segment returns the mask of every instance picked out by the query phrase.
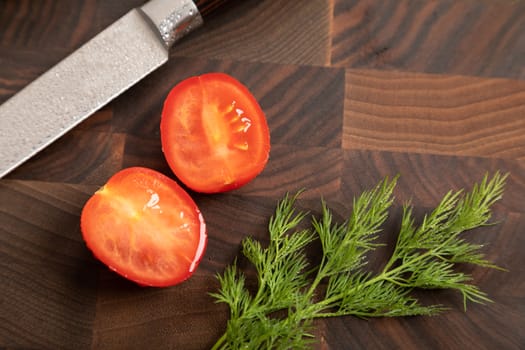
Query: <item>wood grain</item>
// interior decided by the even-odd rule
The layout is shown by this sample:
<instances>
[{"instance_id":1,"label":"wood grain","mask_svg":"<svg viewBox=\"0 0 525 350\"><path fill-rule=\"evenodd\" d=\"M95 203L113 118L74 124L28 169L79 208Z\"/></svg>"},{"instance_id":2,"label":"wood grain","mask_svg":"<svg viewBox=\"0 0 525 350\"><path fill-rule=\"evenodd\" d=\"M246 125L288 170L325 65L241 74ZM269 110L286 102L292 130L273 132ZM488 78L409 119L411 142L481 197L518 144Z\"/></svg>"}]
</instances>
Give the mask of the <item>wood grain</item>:
<instances>
[{"instance_id":1,"label":"wood grain","mask_svg":"<svg viewBox=\"0 0 525 350\"><path fill-rule=\"evenodd\" d=\"M202 57L219 59L296 64L323 65L329 64L330 46L330 29L331 17L329 0L289 1L269 1L245 0L237 3L219 16L215 16L208 21L206 25L185 40L181 41L172 54L178 56Z\"/></svg>"},{"instance_id":2,"label":"wood grain","mask_svg":"<svg viewBox=\"0 0 525 350\"><path fill-rule=\"evenodd\" d=\"M195 0L194 2L198 9L201 15L205 20L215 13L220 9L230 4L234 0Z\"/></svg>"},{"instance_id":3,"label":"wood grain","mask_svg":"<svg viewBox=\"0 0 525 350\"><path fill-rule=\"evenodd\" d=\"M335 0L333 24L331 63L336 66L367 68L379 68L434 73L458 74L496 77L525 78L524 60L525 54L525 5L524 1L452 0L420 1L416 0L389 0L385 1L365 0Z\"/></svg>"},{"instance_id":4,"label":"wood grain","mask_svg":"<svg viewBox=\"0 0 525 350\"><path fill-rule=\"evenodd\" d=\"M82 186L70 186L60 183L55 184L29 181L17 181L1 180L0 185L0 277L2 281L0 285L0 346L10 348L69 348L73 347L88 348L91 343L92 324L95 317L96 287L98 271L79 234L79 212L86 198L93 188Z\"/></svg>"},{"instance_id":5,"label":"wood grain","mask_svg":"<svg viewBox=\"0 0 525 350\"><path fill-rule=\"evenodd\" d=\"M209 274L204 275L201 268L182 288L158 289L145 289L125 283L120 279L116 281L113 275L103 273L100 284L101 292L98 299L97 314L105 315L96 319L93 337L93 348L100 349L115 349L166 348L203 349L212 347L214 338L220 337L220 325L226 321L228 310L213 303L208 293L216 290L217 285L213 276ZM185 297L189 294L196 295L190 301Z\"/></svg>"},{"instance_id":6,"label":"wood grain","mask_svg":"<svg viewBox=\"0 0 525 350\"><path fill-rule=\"evenodd\" d=\"M345 113L343 131L343 148L361 148L416 153L448 154L518 159L525 159L525 82L512 80L471 78L462 76L446 76L392 72L386 73L378 71L348 70L346 80Z\"/></svg>"},{"instance_id":7,"label":"wood grain","mask_svg":"<svg viewBox=\"0 0 525 350\"><path fill-rule=\"evenodd\" d=\"M387 176L391 178L399 174L396 198L401 202L411 202L426 207L434 207L449 190L458 190L470 188L474 182L479 182L485 174L493 174L498 171L510 174L507 180L505 198L498 205L510 212L524 213L525 209L521 203L525 197L525 166L522 161L510 161L505 159L476 157L437 155L397 152L358 150L344 150L343 155L342 191L347 202L355 196L354 188L370 188Z\"/></svg>"},{"instance_id":8,"label":"wood grain","mask_svg":"<svg viewBox=\"0 0 525 350\"><path fill-rule=\"evenodd\" d=\"M470 232L467 239L485 245L482 252L508 272L462 266L495 302L485 305L469 304L466 313L459 294L441 291L417 292L424 302L444 304L452 309L441 316L366 320L349 317L316 321L314 349L521 349L525 343L525 265L523 261L525 218L525 87L524 83L525 31L525 2L509 0L359 0L265 1L234 1L227 10L215 15L201 29L178 44L169 62L0 181L0 348L67 349L209 349L225 328L229 310L207 295L218 287L215 275L237 258L250 286L257 284L252 268L240 255L240 242L248 235L267 243L267 225L277 200L286 193L304 189L297 205L313 215L319 214L321 196L334 211L334 219L342 220L349 215L354 197L387 176L399 175L395 201L379 241L386 244L370 256L369 269L380 269L392 248L400 222L402 204L411 202L418 222L431 210L448 190L468 189L486 173L509 173L503 199L494 206L493 219L498 224ZM215 195L191 193L206 219L209 239L204 259L193 277L179 286L161 289L139 287L113 273L95 259L83 243L78 221L83 204L115 171L128 166L148 166L177 179L165 162L160 145L159 123L164 99L173 86L187 77L214 71L229 73L247 86L263 107L270 127L272 147L267 168L252 182L233 192ZM144 0L102 1L79 0L0 0L0 104L95 34ZM310 252L314 260L320 258L315 244Z\"/></svg>"},{"instance_id":9,"label":"wood grain","mask_svg":"<svg viewBox=\"0 0 525 350\"><path fill-rule=\"evenodd\" d=\"M38 50L44 55L48 50L67 49L71 50L77 48L123 15L132 8L142 5L145 0L131 0L100 2L85 0L70 1L66 0L47 0L35 2L30 0L0 0L0 48L16 48Z\"/></svg>"}]
</instances>

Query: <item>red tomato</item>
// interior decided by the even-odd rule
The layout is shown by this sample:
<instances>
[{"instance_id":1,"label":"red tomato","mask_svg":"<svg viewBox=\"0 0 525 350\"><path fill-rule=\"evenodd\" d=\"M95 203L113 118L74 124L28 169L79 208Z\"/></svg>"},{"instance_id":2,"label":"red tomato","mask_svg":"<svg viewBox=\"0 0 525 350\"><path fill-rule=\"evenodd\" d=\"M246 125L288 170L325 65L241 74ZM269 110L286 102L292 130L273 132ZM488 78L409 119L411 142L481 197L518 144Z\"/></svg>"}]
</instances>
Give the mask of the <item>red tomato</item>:
<instances>
[{"instance_id":1,"label":"red tomato","mask_svg":"<svg viewBox=\"0 0 525 350\"><path fill-rule=\"evenodd\" d=\"M177 177L190 188L198 192L215 193L236 189L255 178L263 169L268 161L270 146L270 137L265 115L254 97L245 86L230 76L222 73L209 73L184 80L173 88L167 97L163 109L160 128L163 152L170 167Z\"/></svg>"},{"instance_id":2,"label":"red tomato","mask_svg":"<svg viewBox=\"0 0 525 350\"><path fill-rule=\"evenodd\" d=\"M81 228L84 240L95 256L113 270L125 277L142 285L155 286L168 286L182 282L192 274L198 265L204 253L207 241L205 224L200 211L189 195L173 180L151 169L136 167L122 170L110 178L108 182L89 199L83 209L81 216Z\"/></svg>"}]
</instances>

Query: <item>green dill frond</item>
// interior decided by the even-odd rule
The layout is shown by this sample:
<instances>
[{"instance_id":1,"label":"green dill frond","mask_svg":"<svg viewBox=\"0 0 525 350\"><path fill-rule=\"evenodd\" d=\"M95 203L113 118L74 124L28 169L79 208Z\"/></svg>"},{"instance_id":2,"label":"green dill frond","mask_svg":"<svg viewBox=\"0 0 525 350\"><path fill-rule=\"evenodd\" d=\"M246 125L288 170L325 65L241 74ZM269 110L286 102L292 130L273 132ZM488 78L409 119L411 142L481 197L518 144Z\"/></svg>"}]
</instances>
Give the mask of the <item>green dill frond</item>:
<instances>
[{"instance_id":1,"label":"green dill frond","mask_svg":"<svg viewBox=\"0 0 525 350\"><path fill-rule=\"evenodd\" d=\"M471 264L485 267L503 270L505 270L496 265L485 258L484 254L479 251L485 246L479 244L467 243L464 239L459 238L451 242L450 246L444 248L443 253L446 258L446 260L454 264L463 263Z\"/></svg>"},{"instance_id":2,"label":"green dill frond","mask_svg":"<svg viewBox=\"0 0 525 350\"><path fill-rule=\"evenodd\" d=\"M214 347L217 349L306 349L313 343L313 335L311 335L312 324L311 320L306 322L297 313L291 312L282 318L270 316L262 313L249 318L242 318L228 324L224 339L220 347Z\"/></svg>"},{"instance_id":3,"label":"green dill frond","mask_svg":"<svg viewBox=\"0 0 525 350\"><path fill-rule=\"evenodd\" d=\"M349 315L366 318L373 317L411 316L418 315L434 315L444 310L441 306L437 305L426 306L420 305L418 301L409 294L412 289L401 286L388 279L373 277L368 273L357 273L352 275L340 276L336 277L335 287L329 286L330 291L327 295L327 300L334 299L338 301L333 307L337 310L319 313L318 317L340 316ZM339 289L338 283L344 285L344 289Z\"/></svg>"},{"instance_id":4,"label":"green dill frond","mask_svg":"<svg viewBox=\"0 0 525 350\"><path fill-rule=\"evenodd\" d=\"M354 199L352 212L348 224L348 231L356 233L375 234L379 232L381 226L387 218L388 214L388 210L391 206L393 202L393 191L397 183L397 176L390 181L386 178L370 191L365 191L356 199Z\"/></svg>"},{"instance_id":5,"label":"green dill frond","mask_svg":"<svg viewBox=\"0 0 525 350\"><path fill-rule=\"evenodd\" d=\"M210 295L216 299L216 302L226 303L230 309L230 319L236 319L246 313L251 304L252 300L251 296L245 286L245 279L243 274L239 273L235 263L234 264L226 268L222 275L217 275L217 278L220 284L220 288L218 293L210 293Z\"/></svg>"},{"instance_id":6,"label":"green dill frond","mask_svg":"<svg viewBox=\"0 0 525 350\"><path fill-rule=\"evenodd\" d=\"M255 267L259 276L263 273L267 258L260 243L252 238L247 236L242 242L242 250L243 254Z\"/></svg>"},{"instance_id":7,"label":"green dill frond","mask_svg":"<svg viewBox=\"0 0 525 350\"><path fill-rule=\"evenodd\" d=\"M268 228L270 235L270 242L278 242L286 237L286 235L296 228L306 215L307 214L302 212L296 213L294 205L297 198L300 194L299 192L293 196L286 194L284 198L278 202L275 214L270 219Z\"/></svg>"},{"instance_id":8,"label":"green dill frond","mask_svg":"<svg viewBox=\"0 0 525 350\"><path fill-rule=\"evenodd\" d=\"M470 193L467 193L457 206L454 221L454 227L455 231L464 231L481 226L486 225L491 216L491 206L496 202L502 198L505 182L508 174L502 175L498 172L489 180L487 173L480 183L474 185Z\"/></svg>"},{"instance_id":9,"label":"green dill frond","mask_svg":"<svg viewBox=\"0 0 525 350\"><path fill-rule=\"evenodd\" d=\"M278 204L269 224L270 242L266 248L249 236L242 241L242 252L255 267L258 280L256 292L251 294L245 286L245 277L238 271L235 263L218 276L220 291L211 295L219 302L226 303L230 309L230 317L224 335L218 340L213 349L305 349L313 342L311 328L315 318L353 315L366 318L423 315L435 315L447 309L441 305L422 305L413 295L414 289L450 289L458 291L462 296L465 309L468 302L484 303L490 301L489 297L473 283L472 276L457 269L458 262L493 268L499 268L486 259L481 251L483 245L467 242L463 235L472 229L487 225L491 217L491 206L502 197L506 175L496 173L490 180L487 175L467 193L449 191L436 207L417 224L410 205L404 204L398 237L392 254L378 274L366 271L367 254L379 245L375 242L393 201L393 192L397 179L384 180L371 190L363 193L353 201L353 209L347 220L340 223L335 221L326 203L322 200L322 214L312 218L311 229L298 229L306 214L295 209L296 196L286 195ZM318 266L311 268L304 249L317 238L321 241L322 257Z\"/></svg>"},{"instance_id":10,"label":"green dill frond","mask_svg":"<svg viewBox=\"0 0 525 350\"><path fill-rule=\"evenodd\" d=\"M353 209L349 219L341 224L334 223L331 212L323 200L322 205L322 216L320 220L312 217L312 226L321 241L323 252L323 259L319 271L319 277L314 286L323 278L339 273L351 271L361 267L365 264L366 253L376 248L378 244L374 243L381 226L387 218L388 211L393 201L393 191L397 181L397 177L390 181L386 178L372 190L365 192L353 201Z\"/></svg>"},{"instance_id":11,"label":"green dill frond","mask_svg":"<svg viewBox=\"0 0 525 350\"><path fill-rule=\"evenodd\" d=\"M343 295L347 297L352 294L357 292L360 286L370 279L371 273L369 272L360 271L353 273L343 273L332 276L328 279L328 281L325 295L325 299L330 301L333 300L339 301L337 300L341 298L341 292L343 292Z\"/></svg>"}]
</instances>

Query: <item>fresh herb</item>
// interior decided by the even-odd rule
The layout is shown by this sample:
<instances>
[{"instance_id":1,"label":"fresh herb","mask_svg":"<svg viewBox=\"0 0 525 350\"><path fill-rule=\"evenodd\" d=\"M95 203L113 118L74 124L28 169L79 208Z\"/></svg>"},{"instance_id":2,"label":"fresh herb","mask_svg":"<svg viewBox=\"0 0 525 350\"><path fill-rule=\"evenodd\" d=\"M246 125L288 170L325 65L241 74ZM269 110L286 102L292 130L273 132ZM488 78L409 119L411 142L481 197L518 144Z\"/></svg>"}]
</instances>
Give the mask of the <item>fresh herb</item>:
<instances>
[{"instance_id":1,"label":"fresh herb","mask_svg":"<svg viewBox=\"0 0 525 350\"><path fill-rule=\"evenodd\" d=\"M242 253L254 265L258 278L256 291L252 294L245 284L245 278L234 263L218 276L220 291L211 295L219 302L226 303L230 309L230 316L225 332L213 349L304 349L315 340L311 332L314 318L351 315L362 317L423 315L434 315L446 309L441 305L422 305L411 293L415 288L432 289L453 289L462 293L465 309L467 301L481 303L490 301L487 295L471 282L471 275L455 270L456 263L468 263L485 267L497 268L480 253L481 245L469 243L462 238L464 232L487 224L491 216L490 207L501 198L506 177L497 173L489 180L487 176L466 195L461 191L447 193L437 207L416 226L410 205L404 205L398 238L391 256L379 273L374 274L363 269L367 262L367 254L380 245L376 240L393 202L393 192L398 178L385 179L373 189L362 194L354 200L352 213L346 222L336 223L329 208L323 200L320 218L312 218L312 229L298 229L299 225L307 214L294 208L297 196L287 196L278 203L275 214L269 221L270 242L266 248L249 236L242 241ZM317 238L322 246L322 259L316 267L310 266L304 249Z\"/></svg>"}]
</instances>

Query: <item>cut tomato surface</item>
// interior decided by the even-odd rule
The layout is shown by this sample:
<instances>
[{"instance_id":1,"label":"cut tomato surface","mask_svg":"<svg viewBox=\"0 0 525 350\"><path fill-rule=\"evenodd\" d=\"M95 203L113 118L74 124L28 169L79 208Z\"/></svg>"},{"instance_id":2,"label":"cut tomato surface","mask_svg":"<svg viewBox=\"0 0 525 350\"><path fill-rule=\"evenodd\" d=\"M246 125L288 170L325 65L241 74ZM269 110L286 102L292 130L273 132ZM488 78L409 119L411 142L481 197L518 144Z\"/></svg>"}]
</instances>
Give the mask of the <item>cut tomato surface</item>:
<instances>
[{"instance_id":1,"label":"cut tomato surface","mask_svg":"<svg viewBox=\"0 0 525 350\"><path fill-rule=\"evenodd\" d=\"M110 178L108 182L89 199L82 210L81 219L81 229L85 242L97 258L119 274L142 285L153 286L168 286L182 282L194 272L204 253L207 241L206 227L202 214L190 196L173 180L154 170L138 167L123 169Z\"/></svg>"},{"instance_id":2,"label":"cut tomato surface","mask_svg":"<svg viewBox=\"0 0 525 350\"><path fill-rule=\"evenodd\" d=\"M255 98L245 86L231 76L221 73L209 73L203 75L189 78L176 85L169 93L164 104L161 121L161 136L163 152L170 167L176 176L190 188L198 192L211 193L222 192L238 188L255 178L264 168L268 160L270 148L270 135L265 115Z\"/></svg>"}]
</instances>

